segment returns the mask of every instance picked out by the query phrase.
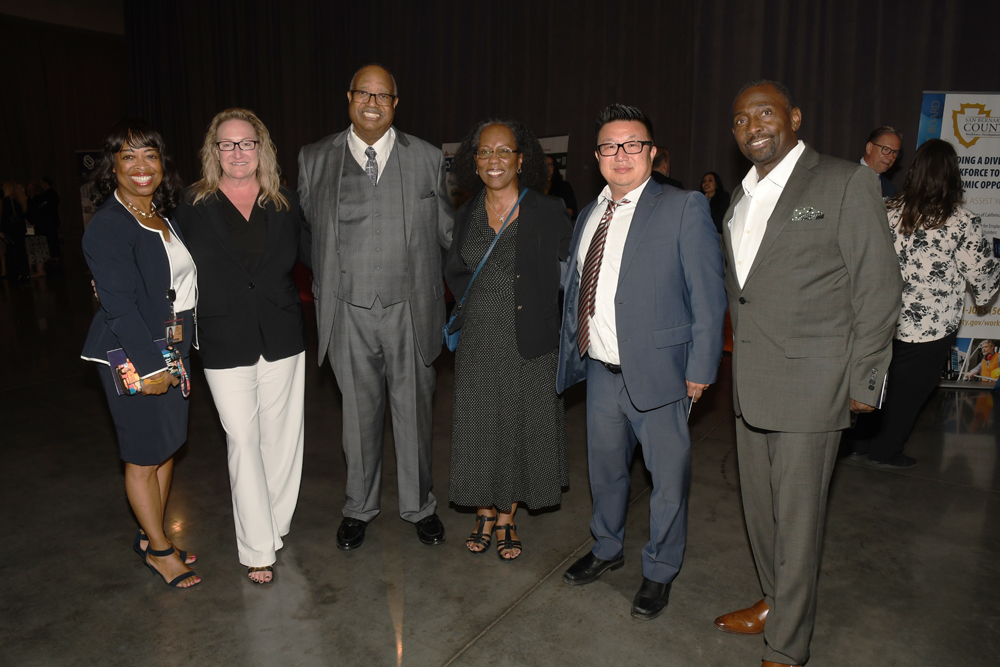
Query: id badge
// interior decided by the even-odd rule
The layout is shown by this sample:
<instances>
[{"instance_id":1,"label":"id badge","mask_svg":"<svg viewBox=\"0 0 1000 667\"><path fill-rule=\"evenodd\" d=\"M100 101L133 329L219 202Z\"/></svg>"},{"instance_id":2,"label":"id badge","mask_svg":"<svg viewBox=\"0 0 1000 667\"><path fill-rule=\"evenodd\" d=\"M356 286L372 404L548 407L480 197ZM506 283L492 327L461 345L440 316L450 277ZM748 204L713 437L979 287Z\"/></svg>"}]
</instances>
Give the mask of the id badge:
<instances>
[{"instance_id":1,"label":"id badge","mask_svg":"<svg viewBox=\"0 0 1000 667\"><path fill-rule=\"evenodd\" d=\"M183 319L178 318L165 321L165 329L167 344L179 343L183 341Z\"/></svg>"}]
</instances>

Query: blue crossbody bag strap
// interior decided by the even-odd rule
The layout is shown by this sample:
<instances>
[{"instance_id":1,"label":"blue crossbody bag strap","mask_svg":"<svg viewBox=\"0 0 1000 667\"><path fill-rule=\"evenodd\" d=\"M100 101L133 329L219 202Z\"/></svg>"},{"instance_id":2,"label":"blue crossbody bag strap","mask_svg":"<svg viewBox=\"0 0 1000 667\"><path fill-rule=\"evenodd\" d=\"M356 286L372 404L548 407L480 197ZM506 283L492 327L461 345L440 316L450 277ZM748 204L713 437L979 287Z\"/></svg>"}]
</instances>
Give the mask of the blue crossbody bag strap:
<instances>
[{"instance_id":1,"label":"blue crossbody bag strap","mask_svg":"<svg viewBox=\"0 0 1000 667\"><path fill-rule=\"evenodd\" d=\"M518 208L520 202L528 191L526 187L521 193L490 246L474 272L465 292L455 308L455 312L444 326L443 331L443 341L450 351L455 351L458 342L459 332L449 333L452 324L458 316L476 278L483 267L514 213Z\"/></svg>"}]
</instances>

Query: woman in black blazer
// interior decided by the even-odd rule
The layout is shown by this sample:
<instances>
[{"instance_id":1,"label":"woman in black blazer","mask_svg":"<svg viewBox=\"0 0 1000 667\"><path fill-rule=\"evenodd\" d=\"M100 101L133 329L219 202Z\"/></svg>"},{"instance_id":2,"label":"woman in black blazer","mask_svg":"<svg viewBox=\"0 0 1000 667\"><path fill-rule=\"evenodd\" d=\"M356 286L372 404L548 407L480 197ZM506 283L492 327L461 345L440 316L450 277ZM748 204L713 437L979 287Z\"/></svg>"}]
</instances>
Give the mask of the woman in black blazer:
<instances>
[{"instance_id":1,"label":"woman in black blazer","mask_svg":"<svg viewBox=\"0 0 1000 667\"><path fill-rule=\"evenodd\" d=\"M125 462L126 495L141 527L132 544L148 567L172 587L187 588L202 581L188 566L195 556L176 551L163 531L164 511L172 478L174 453L187 439L188 401L179 379L168 371L171 365L162 351L170 341L186 367L193 333L193 314L197 303L196 268L179 232L167 218L181 197L181 185L166 156L160 134L140 121L121 121L113 127L104 141L103 156L94 171L92 200L99 206L81 239L85 257L94 277L101 308L94 316L81 356L96 363L117 432L120 456ZM142 379L141 394L137 392L138 377Z\"/></svg>"},{"instance_id":2,"label":"woman in black blazer","mask_svg":"<svg viewBox=\"0 0 1000 667\"><path fill-rule=\"evenodd\" d=\"M446 259L445 277L454 295L461 300L478 265L495 239L496 244L471 287L452 329L461 329L455 364L450 500L459 505L478 507L476 528L466 542L471 553L485 553L496 529L499 557L505 561L515 560L523 551L512 519L519 504L534 508L557 505L568 479L564 406L555 389L560 322L559 300L560 262L568 256L572 227L562 200L540 194L548 178L540 143L528 129L516 121L486 120L478 124L463 141L451 168L461 186L476 193L457 213L452 244Z\"/></svg>"},{"instance_id":3,"label":"woman in black blazer","mask_svg":"<svg viewBox=\"0 0 1000 667\"><path fill-rule=\"evenodd\" d=\"M301 303L291 272L298 258L309 263L309 236L302 229L297 193L280 186L275 147L264 124L248 109L227 109L212 118L201 152L202 178L190 188L187 202L177 209L177 219L199 270L198 348L212 394L227 436L228 456L239 558L252 582L263 584L272 581L276 550L281 548L295 509L301 476L304 418L305 333Z\"/></svg>"}]
</instances>

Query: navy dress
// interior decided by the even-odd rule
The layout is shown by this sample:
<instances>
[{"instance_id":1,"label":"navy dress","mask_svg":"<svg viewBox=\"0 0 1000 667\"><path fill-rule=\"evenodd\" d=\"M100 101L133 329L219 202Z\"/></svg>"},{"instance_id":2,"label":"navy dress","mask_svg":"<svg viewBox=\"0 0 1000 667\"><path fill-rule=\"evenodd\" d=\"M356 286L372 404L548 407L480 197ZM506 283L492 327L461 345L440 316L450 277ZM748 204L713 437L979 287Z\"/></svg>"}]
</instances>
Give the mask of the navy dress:
<instances>
[{"instance_id":1,"label":"navy dress","mask_svg":"<svg viewBox=\"0 0 1000 667\"><path fill-rule=\"evenodd\" d=\"M160 233L142 226L113 195L99 207L82 238L85 258L94 276L101 307L95 314L81 357L96 362L117 432L120 456L124 461L138 465L156 465L168 459L186 441L189 403L177 386L160 395L118 395L108 360L108 351L123 348L141 378L165 367L161 351L154 341L165 337L165 321L169 319L171 308L167 293L171 285L171 265ZM191 339L195 334L193 310L176 314L183 320L184 338L177 346L188 370ZM183 240L176 228L168 222L172 239Z\"/></svg>"}]
</instances>

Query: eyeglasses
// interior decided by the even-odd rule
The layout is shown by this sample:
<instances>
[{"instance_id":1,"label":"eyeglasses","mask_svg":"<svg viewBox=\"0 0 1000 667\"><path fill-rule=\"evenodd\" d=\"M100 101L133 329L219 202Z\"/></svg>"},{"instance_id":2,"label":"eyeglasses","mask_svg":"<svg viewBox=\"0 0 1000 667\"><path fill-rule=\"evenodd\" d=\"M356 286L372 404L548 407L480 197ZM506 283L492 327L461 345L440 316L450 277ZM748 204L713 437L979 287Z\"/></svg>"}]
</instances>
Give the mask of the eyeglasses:
<instances>
[{"instance_id":1,"label":"eyeglasses","mask_svg":"<svg viewBox=\"0 0 1000 667\"><path fill-rule=\"evenodd\" d=\"M499 148L495 151L488 148L479 149L475 154L477 159L486 160L490 159L495 154L498 159L505 160L509 159L514 154L521 151L504 147L503 148Z\"/></svg>"},{"instance_id":2,"label":"eyeglasses","mask_svg":"<svg viewBox=\"0 0 1000 667\"><path fill-rule=\"evenodd\" d=\"M242 140L238 142L226 141L216 142L216 146L220 151L227 152L233 151L238 146L241 151L253 151L259 142L256 140Z\"/></svg>"},{"instance_id":3,"label":"eyeglasses","mask_svg":"<svg viewBox=\"0 0 1000 667\"><path fill-rule=\"evenodd\" d=\"M378 106L388 106L392 104L393 100L397 99L396 95L385 93L371 93L367 91L359 90L350 90L352 102L362 104L368 103L373 96Z\"/></svg>"},{"instance_id":4,"label":"eyeglasses","mask_svg":"<svg viewBox=\"0 0 1000 667\"><path fill-rule=\"evenodd\" d=\"M894 158L898 158L901 152L900 150L891 149L890 147L875 143L876 142L870 142L874 145L880 147L882 155L887 155L892 154Z\"/></svg>"},{"instance_id":5,"label":"eyeglasses","mask_svg":"<svg viewBox=\"0 0 1000 667\"><path fill-rule=\"evenodd\" d=\"M653 145L653 141L632 141L623 143L611 143L599 144L597 147L599 154L606 157L616 156L620 149L624 149L626 154L636 154L641 153L644 147Z\"/></svg>"}]
</instances>

